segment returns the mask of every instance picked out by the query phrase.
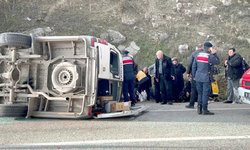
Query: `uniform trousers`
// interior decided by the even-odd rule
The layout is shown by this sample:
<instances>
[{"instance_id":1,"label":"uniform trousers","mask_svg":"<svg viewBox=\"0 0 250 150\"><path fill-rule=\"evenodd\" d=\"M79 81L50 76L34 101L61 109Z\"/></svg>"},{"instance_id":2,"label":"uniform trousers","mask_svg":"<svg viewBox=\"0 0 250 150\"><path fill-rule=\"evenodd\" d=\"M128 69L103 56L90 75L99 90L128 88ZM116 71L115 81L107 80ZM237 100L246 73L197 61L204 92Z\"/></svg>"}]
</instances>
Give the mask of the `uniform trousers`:
<instances>
[{"instance_id":1,"label":"uniform trousers","mask_svg":"<svg viewBox=\"0 0 250 150\"><path fill-rule=\"evenodd\" d=\"M198 105L202 105L202 107L206 107L208 104L208 100L210 95L211 89L211 82L200 82L196 81L196 86L198 94Z\"/></svg>"},{"instance_id":2,"label":"uniform trousers","mask_svg":"<svg viewBox=\"0 0 250 150\"><path fill-rule=\"evenodd\" d=\"M124 102L130 101L129 100L128 93L129 93L131 101L132 101L132 105L133 104L135 103L134 88L134 80L124 80L123 85L123 90Z\"/></svg>"}]
</instances>

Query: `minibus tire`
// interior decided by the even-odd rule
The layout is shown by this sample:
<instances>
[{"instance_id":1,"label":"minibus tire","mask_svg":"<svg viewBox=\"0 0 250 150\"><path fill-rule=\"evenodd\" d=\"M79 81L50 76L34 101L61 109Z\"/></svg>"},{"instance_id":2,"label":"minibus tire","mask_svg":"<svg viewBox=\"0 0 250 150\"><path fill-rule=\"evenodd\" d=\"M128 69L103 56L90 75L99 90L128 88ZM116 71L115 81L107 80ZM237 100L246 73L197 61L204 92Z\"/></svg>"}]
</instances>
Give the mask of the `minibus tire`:
<instances>
[{"instance_id":1,"label":"minibus tire","mask_svg":"<svg viewBox=\"0 0 250 150\"><path fill-rule=\"evenodd\" d=\"M31 47L32 39L30 35L23 34L17 33L4 33L0 34L0 46L9 46L16 47L22 49L26 49Z\"/></svg>"},{"instance_id":2,"label":"minibus tire","mask_svg":"<svg viewBox=\"0 0 250 150\"><path fill-rule=\"evenodd\" d=\"M27 115L28 107L27 105L17 104L0 104L0 117L25 117Z\"/></svg>"}]
</instances>

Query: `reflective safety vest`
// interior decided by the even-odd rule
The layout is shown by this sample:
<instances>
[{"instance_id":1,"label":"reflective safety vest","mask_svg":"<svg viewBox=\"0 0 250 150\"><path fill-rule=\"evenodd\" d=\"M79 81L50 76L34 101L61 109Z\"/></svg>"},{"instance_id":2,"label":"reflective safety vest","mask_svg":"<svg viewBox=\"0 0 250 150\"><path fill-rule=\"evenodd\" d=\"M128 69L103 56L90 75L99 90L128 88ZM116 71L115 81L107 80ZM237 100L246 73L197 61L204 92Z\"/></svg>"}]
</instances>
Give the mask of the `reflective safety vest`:
<instances>
[{"instance_id":1,"label":"reflective safety vest","mask_svg":"<svg viewBox=\"0 0 250 150\"><path fill-rule=\"evenodd\" d=\"M147 81L148 79L149 81L149 79L145 73L144 72L140 70L137 74L136 77L138 81L138 84L141 84Z\"/></svg>"}]
</instances>

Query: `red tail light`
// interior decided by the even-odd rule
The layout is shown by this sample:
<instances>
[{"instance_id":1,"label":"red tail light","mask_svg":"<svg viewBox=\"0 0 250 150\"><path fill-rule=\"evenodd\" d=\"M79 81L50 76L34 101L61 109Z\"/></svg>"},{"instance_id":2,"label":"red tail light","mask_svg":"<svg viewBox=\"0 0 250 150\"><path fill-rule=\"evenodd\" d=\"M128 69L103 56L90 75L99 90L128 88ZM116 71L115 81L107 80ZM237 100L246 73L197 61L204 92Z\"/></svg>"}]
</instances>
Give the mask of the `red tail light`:
<instances>
[{"instance_id":1,"label":"red tail light","mask_svg":"<svg viewBox=\"0 0 250 150\"><path fill-rule=\"evenodd\" d=\"M91 42L92 46L94 46L94 41L92 37Z\"/></svg>"},{"instance_id":2,"label":"red tail light","mask_svg":"<svg viewBox=\"0 0 250 150\"><path fill-rule=\"evenodd\" d=\"M91 41L92 46L94 46L95 41L96 42L106 45L108 45L108 43L106 41L99 38L98 39L96 38L92 38Z\"/></svg>"},{"instance_id":3,"label":"red tail light","mask_svg":"<svg viewBox=\"0 0 250 150\"><path fill-rule=\"evenodd\" d=\"M102 44L108 45L108 43L104 40L102 40Z\"/></svg>"},{"instance_id":4,"label":"red tail light","mask_svg":"<svg viewBox=\"0 0 250 150\"><path fill-rule=\"evenodd\" d=\"M92 46L94 46L94 43L98 41L97 40L96 38L92 38L91 41Z\"/></svg>"},{"instance_id":5,"label":"red tail light","mask_svg":"<svg viewBox=\"0 0 250 150\"><path fill-rule=\"evenodd\" d=\"M92 108L90 108L88 114L90 117L92 110Z\"/></svg>"},{"instance_id":6,"label":"red tail light","mask_svg":"<svg viewBox=\"0 0 250 150\"><path fill-rule=\"evenodd\" d=\"M103 44L108 45L108 43L106 41L99 38L98 39L98 43L102 43Z\"/></svg>"}]
</instances>

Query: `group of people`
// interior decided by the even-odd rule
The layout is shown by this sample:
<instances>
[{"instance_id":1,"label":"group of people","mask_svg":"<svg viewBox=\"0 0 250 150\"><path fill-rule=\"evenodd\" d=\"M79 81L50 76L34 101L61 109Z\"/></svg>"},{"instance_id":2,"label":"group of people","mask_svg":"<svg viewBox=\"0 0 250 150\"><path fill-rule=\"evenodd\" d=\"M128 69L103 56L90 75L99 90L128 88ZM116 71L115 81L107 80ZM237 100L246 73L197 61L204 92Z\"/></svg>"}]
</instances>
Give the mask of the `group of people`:
<instances>
[{"instance_id":1,"label":"group of people","mask_svg":"<svg viewBox=\"0 0 250 150\"><path fill-rule=\"evenodd\" d=\"M157 103L161 102L162 105L167 104L172 105L174 101L178 101L180 96L184 90L184 95L190 98L189 103L185 108L194 108L196 98L198 103L197 108L197 113L204 115L211 115L215 114L208 110L208 102L212 87L211 88L211 83L215 81L213 75L214 65L220 65L220 60L214 48L213 50L213 46L210 42L206 42L203 44L198 44L196 51L191 54L187 67L187 69L181 64L179 63L177 57L171 58L163 54L164 53L160 50L156 52L156 60L154 64L148 68L144 67L142 71L137 74L134 69L135 65L134 61L132 57L127 54L130 53L126 50L122 50L122 54L124 69L124 80L123 89L124 101L129 101L128 92L133 106L135 105L135 98L134 91L135 81L137 78L138 87L138 91L146 90L147 95L148 94L147 98L149 101L150 95L151 77L154 78L154 84L155 88L154 97ZM228 84L228 99L223 103L227 103L240 104L240 98L238 93L239 81L245 70L249 68L247 64L241 56L237 54L235 48L230 48L228 54L229 54L228 58L225 62L224 65L226 69L226 77ZM189 80L184 87L184 80L183 75L187 70L187 76ZM233 97L235 97L235 101L233 101Z\"/></svg>"}]
</instances>

